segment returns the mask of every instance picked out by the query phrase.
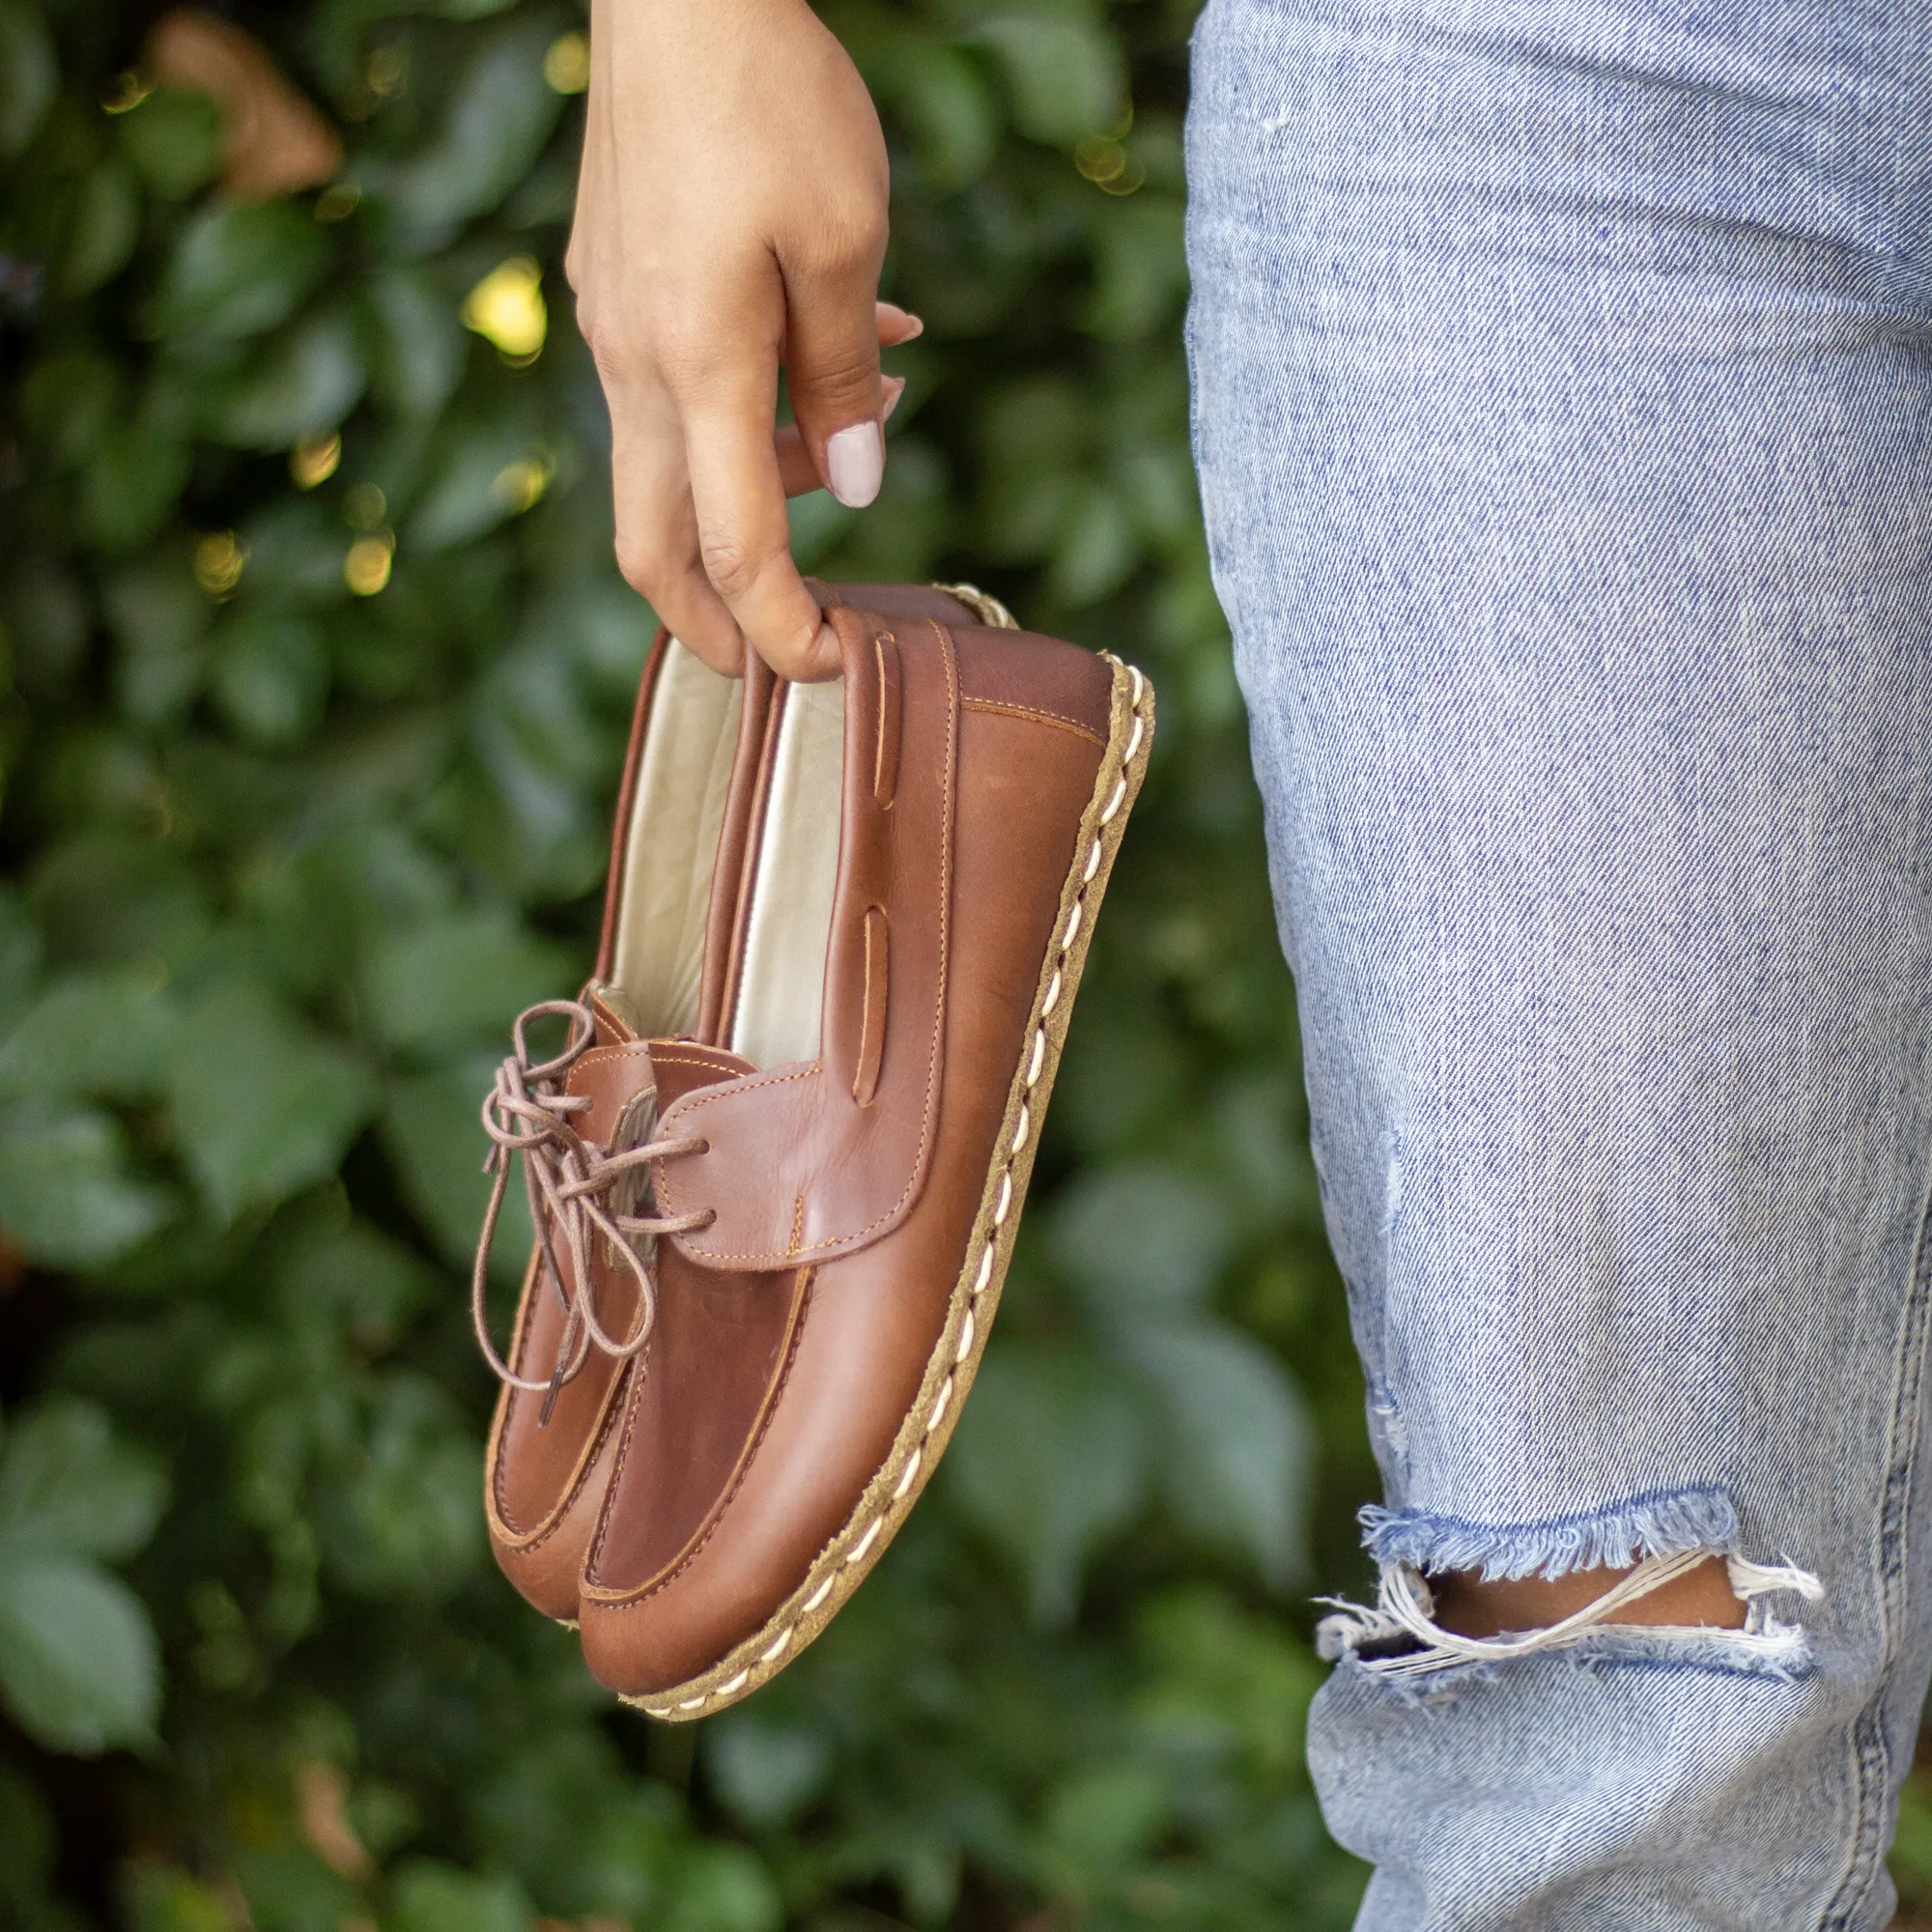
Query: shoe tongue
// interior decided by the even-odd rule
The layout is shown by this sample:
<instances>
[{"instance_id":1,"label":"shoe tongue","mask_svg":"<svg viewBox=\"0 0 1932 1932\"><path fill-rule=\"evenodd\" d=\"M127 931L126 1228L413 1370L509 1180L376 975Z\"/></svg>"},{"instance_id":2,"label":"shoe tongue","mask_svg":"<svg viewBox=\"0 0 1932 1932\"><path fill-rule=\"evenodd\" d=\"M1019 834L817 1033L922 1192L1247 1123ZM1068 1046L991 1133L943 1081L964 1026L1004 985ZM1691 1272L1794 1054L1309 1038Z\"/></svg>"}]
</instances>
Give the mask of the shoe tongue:
<instances>
[{"instance_id":1,"label":"shoe tongue","mask_svg":"<svg viewBox=\"0 0 1932 1932\"><path fill-rule=\"evenodd\" d=\"M584 994L597 1030L593 1049L571 1069L565 1091L591 1098L593 1106L574 1121L580 1134L601 1145L610 1146L624 1114L643 1093L656 1089L659 1111L696 1088L732 1080L756 1069L742 1056L688 1038L646 1040L639 1038L624 1009L627 1004L615 988L594 987Z\"/></svg>"},{"instance_id":2,"label":"shoe tongue","mask_svg":"<svg viewBox=\"0 0 1932 1932\"><path fill-rule=\"evenodd\" d=\"M592 1107L573 1117L572 1124L584 1139L609 1147L627 1106L640 1094L653 1089L657 1081L649 1044L633 1038L610 1042L601 1037L596 1046L571 1068L566 1084L566 1093L590 1098Z\"/></svg>"},{"instance_id":3,"label":"shoe tongue","mask_svg":"<svg viewBox=\"0 0 1932 1932\"><path fill-rule=\"evenodd\" d=\"M618 987L594 983L585 990L584 1001L593 1018L596 1046L628 1044L638 1038L639 1030L629 999Z\"/></svg>"},{"instance_id":4,"label":"shoe tongue","mask_svg":"<svg viewBox=\"0 0 1932 1932\"><path fill-rule=\"evenodd\" d=\"M756 1070L752 1063L739 1054L687 1038L650 1041L659 1092L660 1110L668 1108L684 1094L703 1087L730 1081Z\"/></svg>"}]
</instances>

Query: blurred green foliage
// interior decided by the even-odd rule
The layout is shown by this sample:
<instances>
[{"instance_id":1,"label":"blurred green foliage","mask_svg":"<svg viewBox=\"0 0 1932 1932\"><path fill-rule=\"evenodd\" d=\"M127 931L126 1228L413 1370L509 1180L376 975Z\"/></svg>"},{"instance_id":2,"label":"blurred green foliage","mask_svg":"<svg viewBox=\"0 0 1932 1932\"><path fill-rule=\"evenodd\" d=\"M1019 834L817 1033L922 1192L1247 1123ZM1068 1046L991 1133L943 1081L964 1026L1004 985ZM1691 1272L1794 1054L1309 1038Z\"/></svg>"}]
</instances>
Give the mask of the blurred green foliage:
<instances>
[{"instance_id":1,"label":"blurred green foliage","mask_svg":"<svg viewBox=\"0 0 1932 1932\"><path fill-rule=\"evenodd\" d=\"M828 6L887 116L897 198L889 292L922 315L881 503L858 517L819 495L795 506L800 558L830 577L978 578L1038 626L1117 649L1155 677L1162 731L1076 1023L1007 1310L944 1479L832 1633L767 1692L692 1733L613 1712L561 1633L515 1600L482 1547L479 1451L493 1388L472 1354L459 1283L483 1194L475 1105L514 1010L573 986L587 958L626 708L653 621L611 568L603 407L559 276L581 124L567 0L322 0L237 9L348 137L340 179L322 192L243 208L214 193L221 132L210 104L130 80L145 14L99 0L0 0L0 1917L28 1929L119 1922L144 1932L520 1932L548 1919L696 1932L879 1927L1344 1926L1361 1880L1322 1837L1300 1760L1310 1589L1358 1581L1349 1513L1369 1488L1356 1382L1307 1154L1288 981L1274 941L1241 714L1201 541L1186 436L1179 119L1191 0L918 0Z\"/></svg>"}]
</instances>

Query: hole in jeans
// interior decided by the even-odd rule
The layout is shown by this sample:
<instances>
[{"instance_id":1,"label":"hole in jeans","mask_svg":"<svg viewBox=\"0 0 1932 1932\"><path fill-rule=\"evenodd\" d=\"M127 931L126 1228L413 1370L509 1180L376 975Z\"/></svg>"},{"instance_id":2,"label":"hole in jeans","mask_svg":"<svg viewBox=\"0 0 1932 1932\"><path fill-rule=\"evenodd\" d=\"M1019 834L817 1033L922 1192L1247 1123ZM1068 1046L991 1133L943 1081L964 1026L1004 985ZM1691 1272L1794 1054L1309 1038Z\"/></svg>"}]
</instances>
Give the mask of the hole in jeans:
<instances>
[{"instance_id":1,"label":"hole in jeans","mask_svg":"<svg viewBox=\"0 0 1932 1932\"><path fill-rule=\"evenodd\" d=\"M1795 1566L1759 1564L1704 1548L1651 1555L1632 1566L1580 1566L1557 1578L1483 1579L1477 1572L1452 1572L1433 1581L1406 1561L1385 1561L1376 1605L1362 1606L1328 1599L1336 1612L1318 1628L1318 1652L1330 1661L1351 1659L1379 1677L1421 1685L1463 1668L1484 1669L1547 1651L1600 1658L1607 1645L1693 1667L1762 1670L1787 1678L1809 1669L1809 1646L1802 1626L1773 1616L1769 1601L1786 1593L1813 1602L1824 1594L1817 1577Z\"/></svg>"},{"instance_id":2,"label":"hole in jeans","mask_svg":"<svg viewBox=\"0 0 1932 1932\"><path fill-rule=\"evenodd\" d=\"M1587 1608L1638 1568L1634 1566L1582 1568L1558 1577L1487 1577L1473 1571L1430 1576L1429 1585L1434 1601L1433 1620L1445 1631L1478 1639L1545 1629ZM1735 1590L1725 1559L1715 1554L1620 1606L1604 1627L1637 1625L1742 1630L1747 1625L1747 1605Z\"/></svg>"}]
</instances>

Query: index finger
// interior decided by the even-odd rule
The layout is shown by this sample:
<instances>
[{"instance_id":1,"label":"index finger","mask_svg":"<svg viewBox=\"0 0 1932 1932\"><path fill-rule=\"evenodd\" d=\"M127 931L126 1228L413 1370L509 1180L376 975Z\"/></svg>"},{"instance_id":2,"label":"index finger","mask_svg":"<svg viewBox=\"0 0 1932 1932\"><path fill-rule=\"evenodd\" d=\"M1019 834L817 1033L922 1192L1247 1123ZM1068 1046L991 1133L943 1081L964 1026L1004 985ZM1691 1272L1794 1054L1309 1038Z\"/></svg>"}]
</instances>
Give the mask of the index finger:
<instances>
[{"instance_id":1,"label":"index finger","mask_svg":"<svg viewBox=\"0 0 1932 1932\"><path fill-rule=\"evenodd\" d=\"M753 648L781 675L798 681L819 681L838 674L837 639L792 560L785 494L772 430L776 407L776 362L767 372L753 365L732 365L680 399L688 469L702 567Z\"/></svg>"}]
</instances>

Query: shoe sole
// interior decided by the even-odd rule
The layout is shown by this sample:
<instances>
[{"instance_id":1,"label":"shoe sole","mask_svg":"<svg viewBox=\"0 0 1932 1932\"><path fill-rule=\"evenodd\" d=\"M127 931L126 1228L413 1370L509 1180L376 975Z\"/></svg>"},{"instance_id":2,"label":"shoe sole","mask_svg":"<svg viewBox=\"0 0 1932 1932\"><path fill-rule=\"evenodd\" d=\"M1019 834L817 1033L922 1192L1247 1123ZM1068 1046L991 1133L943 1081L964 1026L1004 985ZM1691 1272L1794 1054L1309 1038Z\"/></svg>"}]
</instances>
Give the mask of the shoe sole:
<instances>
[{"instance_id":1,"label":"shoe sole","mask_svg":"<svg viewBox=\"0 0 1932 1932\"><path fill-rule=\"evenodd\" d=\"M804 1579L760 1630L732 1648L720 1662L675 1688L619 1700L658 1719L688 1723L725 1708L757 1690L822 1632L883 1554L942 1457L979 1366L1003 1289L1044 1113L1098 912L1126 821L1144 777L1153 723L1153 689L1141 672L1109 656L1114 685L1109 745L1080 827L1054 926L1058 939L1044 961L986 1182L944 1329L892 1449L846 1520L815 1557Z\"/></svg>"}]
</instances>

